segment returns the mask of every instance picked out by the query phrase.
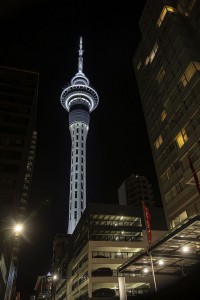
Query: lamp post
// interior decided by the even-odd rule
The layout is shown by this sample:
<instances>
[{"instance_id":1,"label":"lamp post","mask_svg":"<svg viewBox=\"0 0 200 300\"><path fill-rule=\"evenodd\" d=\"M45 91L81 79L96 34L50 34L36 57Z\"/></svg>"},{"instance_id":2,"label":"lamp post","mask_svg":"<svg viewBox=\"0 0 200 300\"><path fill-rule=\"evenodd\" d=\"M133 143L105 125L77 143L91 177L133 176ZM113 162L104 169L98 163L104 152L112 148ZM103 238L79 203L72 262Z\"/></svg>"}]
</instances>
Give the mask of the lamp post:
<instances>
[{"instance_id":1,"label":"lamp post","mask_svg":"<svg viewBox=\"0 0 200 300\"><path fill-rule=\"evenodd\" d=\"M11 246L9 262L8 273L5 290L4 300L9 300L13 299L15 290L15 284L14 286L17 270L16 265L17 267L17 255L19 251L19 239L24 229L24 228L23 224L18 223L11 227L6 228L6 229L11 230L12 235Z\"/></svg>"},{"instance_id":2,"label":"lamp post","mask_svg":"<svg viewBox=\"0 0 200 300\"><path fill-rule=\"evenodd\" d=\"M52 276L53 284L53 298L51 299L55 300L56 298L56 286L58 278L58 275L57 274L53 274Z\"/></svg>"}]
</instances>

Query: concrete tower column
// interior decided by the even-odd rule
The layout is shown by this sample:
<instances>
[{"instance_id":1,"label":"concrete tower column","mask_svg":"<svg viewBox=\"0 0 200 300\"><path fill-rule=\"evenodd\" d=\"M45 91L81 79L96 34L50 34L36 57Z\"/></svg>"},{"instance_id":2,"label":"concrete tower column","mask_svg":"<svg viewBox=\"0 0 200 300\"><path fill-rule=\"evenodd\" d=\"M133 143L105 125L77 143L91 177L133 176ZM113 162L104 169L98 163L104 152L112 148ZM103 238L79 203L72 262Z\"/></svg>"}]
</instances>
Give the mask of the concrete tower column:
<instances>
[{"instance_id":1,"label":"concrete tower column","mask_svg":"<svg viewBox=\"0 0 200 300\"><path fill-rule=\"evenodd\" d=\"M90 82L83 72L83 59L82 36L80 39L78 65L78 71L71 81L71 83L68 87L64 89L61 95L61 103L65 109L69 112L69 130L70 130L72 146L71 147L71 160L70 183L69 208L69 213L68 234L72 234L86 207L86 141L89 128L90 114L98 105L99 99L97 92L90 86Z\"/></svg>"}]
</instances>

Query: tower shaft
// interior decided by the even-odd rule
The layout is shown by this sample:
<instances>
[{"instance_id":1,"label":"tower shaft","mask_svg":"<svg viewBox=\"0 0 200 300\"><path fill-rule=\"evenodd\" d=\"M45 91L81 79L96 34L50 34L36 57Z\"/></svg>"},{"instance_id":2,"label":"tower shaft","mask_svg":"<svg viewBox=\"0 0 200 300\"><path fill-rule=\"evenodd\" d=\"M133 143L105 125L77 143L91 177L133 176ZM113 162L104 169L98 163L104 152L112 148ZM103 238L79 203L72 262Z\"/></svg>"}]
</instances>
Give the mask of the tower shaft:
<instances>
[{"instance_id":1,"label":"tower shaft","mask_svg":"<svg viewBox=\"0 0 200 300\"><path fill-rule=\"evenodd\" d=\"M78 221L86 207L86 143L87 135L89 128L89 126L80 121L74 123L70 125L69 129L70 129L72 145L71 152L71 162L70 181L70 185L69 208L69 222L68 233L71 234L76 226Z\"/></svg>"}]
</instances>

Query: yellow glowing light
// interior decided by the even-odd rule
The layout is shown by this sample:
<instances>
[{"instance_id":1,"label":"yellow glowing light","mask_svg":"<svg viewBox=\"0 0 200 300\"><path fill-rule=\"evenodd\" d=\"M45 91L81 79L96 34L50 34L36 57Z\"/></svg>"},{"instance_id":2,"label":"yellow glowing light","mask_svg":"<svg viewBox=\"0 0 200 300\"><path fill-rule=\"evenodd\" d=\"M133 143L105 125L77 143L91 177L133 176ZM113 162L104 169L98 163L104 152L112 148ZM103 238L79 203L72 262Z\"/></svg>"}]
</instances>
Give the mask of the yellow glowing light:
<instances>
[{"instance_id":1,"label":"yellow glowing light","mask_svg":"<svg viewBox=\"0 0 200 300\"><path fill-rule=\"evenodd\" d=\"M21 224L16 224L15 228L14 226L14 231L17 233L19 233L23 231L23 225Z\"/></svg>"}]
</instances>

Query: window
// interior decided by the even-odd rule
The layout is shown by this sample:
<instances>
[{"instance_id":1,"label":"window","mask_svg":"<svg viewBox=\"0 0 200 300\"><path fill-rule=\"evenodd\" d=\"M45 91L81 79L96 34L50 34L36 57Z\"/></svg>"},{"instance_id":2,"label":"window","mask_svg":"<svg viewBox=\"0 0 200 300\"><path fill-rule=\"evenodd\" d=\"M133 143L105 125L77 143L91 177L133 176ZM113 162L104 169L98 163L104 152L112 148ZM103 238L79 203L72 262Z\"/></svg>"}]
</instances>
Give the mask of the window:
<instances>
[{"instance_id":1,"label":"window","mask_svg":"<svg viewBox=\"0 0 200 300\"><path fill-rule=\"evenodd\" d=\"M168 179L170 179L171 175L172 177L172 172L171 167L167 169L166 174Z\"/></svg>"},{"instance_id":2,"label":"window","mask_svg":"<svg viewBox=\"0 0 200 300\"><path fill-rule=\"evenodd\" d=\"M179 134L177 135L176 140L178 147L181 148L185 143L188 139L187 133L186 132L184 128L183 128Z\"/></svg>"},{"instance_id":3,"label":"window","mask_svg":"<svg viewBox=\"0 0 200 300\"><path fill-rule=\"evenodd\" d=\"M77 201L75 201L74 204L74 208L77 208Z\"/></svg>"},{"instance_id":4,"label":"window","mask_svg":"<svg viewBox=\"0 0 200 300\"><path fill-rule=\"evenodd\" d=\"M151 63L154 59L156 53L158 49L158 45L156 42L152 50L149 55L149 57L148 55L145 61L145 65L148 65L148 63Z\"/></svg>"},{"instance_id":5,"label":"window","mask_svg":"<svg viewBox=\"0 0 200 300\"><path fill-rule=\"evenodd\" d=\"M160 117L162 122L164 121L167 115L166 110L163 110Z\"/></svg>"},{"instance_id":6,"label":"window","mask_svg":"<svg viewBox=\"0 0 200 300\"><path fill-rule=\"evenodd\" d=\"M77 211L74 211L74 218L76 221L77 217Z\"/></svg>"},{"instance_id":7,"label":"window","mask_svg":"<svg viewBox=\"0 0 200 300\"><path fill-rule=\"evenodd\" d=\"M157 76L156 75L156 80L158 83L159 85L160 83L163 79L163 77L164 77L166 72L163 66L162 66Z\"/></svg>"},{"instance_id":8,"label":"window","mask_svg":"<svg viewBox=\"0 0 200 300\"><path fill-rule=\"evenodd\" d=\"M174 187L171 189L172 197L174 198L177 194L176 187Z\"/></svg>"},{"instance_id":9,"label":"window","mask_svg":"<svg viewBox=\"0 0 200 300\"><path fill-rule=\"evenodd\" d=\"M141 62L140 60L137 66L137 70L139 70L141 66Z\"/></svg>"},{"instance_id":10,"label":"window","mask_svg":"<svg viewBox=\"0 0 200 300\"><path fill-rule=\"evenodd\" d=\"M166 6L165 6L162 11L157 22L157 26L160 27L167 13L167 12L174 13L176 12L176 9L174 7Z\"/></svg>"},{"instance_id":11,"label":"window","mask_svg":"<svg viewBox=\"0 0 200 300\"><path fill-rule=\"evenodd\" d=\"M180 83L185 87L191 79L195 73L196 71L200 71L200 62L192 61L188 66L185 71L183 75L180 80Z\"/></svg>"},{"instance_id":12,"label":"window","mask_svg":"<svg viewBox=\"0 0 200 300\"><path fill-rule=\"evenodd\" d=\"M155 143L155 147L158 149L161 145L163 143L163 139L161 134L156 141Z\"/></svg>"},{"instance_id":13,"label":"window","mask_svg":"<svg viewBox=\"0 0 200 300\"><path fill-rule=\"evenodd\" d=\"M187 212L185 211L184 210L181 214L172 221L172 228L173 228L179 224L184 220L187 218Z\"/></svg>"}]
</instances>

